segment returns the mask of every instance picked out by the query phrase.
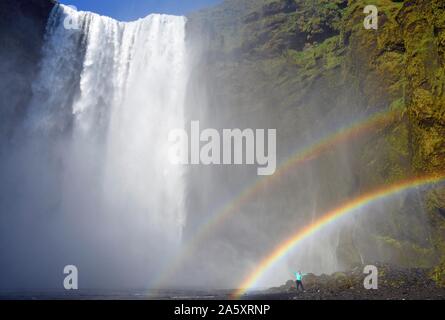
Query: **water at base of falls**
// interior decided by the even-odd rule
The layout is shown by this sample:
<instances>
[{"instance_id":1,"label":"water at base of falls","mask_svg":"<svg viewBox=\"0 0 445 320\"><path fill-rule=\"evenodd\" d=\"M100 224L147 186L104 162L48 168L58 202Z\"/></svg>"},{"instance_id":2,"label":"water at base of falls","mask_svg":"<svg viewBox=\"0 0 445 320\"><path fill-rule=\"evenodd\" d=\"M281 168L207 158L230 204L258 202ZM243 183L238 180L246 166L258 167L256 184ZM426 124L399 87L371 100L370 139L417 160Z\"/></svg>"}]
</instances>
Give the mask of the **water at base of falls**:
<instances>
[{"instance_id":1,"label":"water at base of falls","mask_svg":"<svg viewBox=\"0 0 445 320\"><path fill-rule=\"evenodd\" d=\"M40 72L33 86L33 96L24 125L24 143L9 155L9 166L20 175L16 201L10 205L11 211L29 222L26 226L21 222L9 225L11 238L25 239L22 244L17 240L16 252L5 258L14 260L25 259L25 263L34 264L41 280L33 279L35 286L60 286L60 273L64 265L74 264L80 269L84 287L126 286L131 287L143 287L148 284L179 244L185 218L183 173L181 167L170 166L167 154L169 129L184 127L184 101L186 81L185 46L185 17L152 15L134 22L124 23L88 12L79 12L62 5L57 5L51 14L47 28ZM31 242L28 254L21 254ZM66 22L79 28L66 28Z\"/></svg>"}]
</instances>

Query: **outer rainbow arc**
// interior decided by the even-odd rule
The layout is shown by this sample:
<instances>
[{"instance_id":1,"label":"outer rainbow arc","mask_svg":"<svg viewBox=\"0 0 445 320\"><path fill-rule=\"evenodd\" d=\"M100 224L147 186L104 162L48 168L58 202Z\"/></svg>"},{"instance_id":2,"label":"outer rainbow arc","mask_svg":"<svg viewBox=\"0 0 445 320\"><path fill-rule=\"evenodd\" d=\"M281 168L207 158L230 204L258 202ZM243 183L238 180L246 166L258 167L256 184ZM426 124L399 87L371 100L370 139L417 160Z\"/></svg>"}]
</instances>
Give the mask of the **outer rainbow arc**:
<instances>
[{"instance_id":1,"label":"outer rainbow arc","mask_svg":"<svg viewBox=\"0 0 445 320\"><path fill-rule=\"evenodd\" d=\"M415 187L437 183L445 179L445 172L440 174L417 177L404 180L398 182L387 186L380 187L363 195L357 197L344 203L338 207L328 212L313 223L303 228L283 242L277 247L267 256L262 261L257 269L250 276L246 278L232 296L234 298L238 298L249 290L263 275L267 271L277 262L281 259L303 240L307 238L337 219L346 215L372 202Z\"/></svg>"},{"instance_id":2,"label":"outer rainbow arc","mask_svg":"<svg viewBox=\"0 0 445 320\"><path fill-rule=\"evenodd\" d=\"M340 129L337 133L329 135L317 143L306 148L292 156L280 166L273 176L267 176L256 181L250 188L246 188L236 199L228 204L220 211L210 217L198 230L194 237L189 242L182 254L177 259L175 263L167 269L156 283L155 287L160 287L185 261L195 249L198 243L204 238L216 227L220 225L240 208L243 204L247 203L263 188L273 184L281 178L286 173L290 170L304 163L315 159L322 154L337 145L347 141L352 138L360 137L367 133L371 132L392 122L398 114L395 110L389 112L379 113L351 126Z\"/></svg>"}]
</instances>

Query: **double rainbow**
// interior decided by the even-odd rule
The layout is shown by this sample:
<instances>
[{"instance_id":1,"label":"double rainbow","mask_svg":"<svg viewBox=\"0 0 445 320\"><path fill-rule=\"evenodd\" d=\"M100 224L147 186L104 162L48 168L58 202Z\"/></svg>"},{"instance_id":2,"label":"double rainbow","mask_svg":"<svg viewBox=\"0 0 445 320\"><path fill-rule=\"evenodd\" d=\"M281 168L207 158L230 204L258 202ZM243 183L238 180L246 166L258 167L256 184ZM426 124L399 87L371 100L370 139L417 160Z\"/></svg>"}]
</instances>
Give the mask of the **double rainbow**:
<instances>
[{"instance_id":1,"label":"double rainbow","mask_svg":"<svg viewBox=\"0 0 445 320\"><path fill-rule=\"evenodd\" d=\"M298 231L283 242L261 261L259 265L241 284L238 290L233 293L233 298L238 298L244 294L257 283L263 275L279 261L295 249L295 247L307 238L313 235L333 222L342 217L359 209L364 207L373 202L416 187L438 183L445 179L445 173L430 175L412 178L400 181L396 183L381 187L375 189L351 200L347 201L338 207L326 213L317 220L311 224Z\"/></svg>"},{"instance_id":2,"label":"double rainbow","mask_svg":"<svg viewBox=\"0 0 445 320\"><path fill-rule=\"evenodd\" d=\"M187 258L191 257L193 252L201 242L211 234L217 227L221 225L230 217L237 212L242 206L250 201L266 187L270 186L277 182L290 171L305 163L315 159L342 143L365 136L385 127L393 122L400 114L395 111L378 113L337 131L325 137L314 144L306 148L295 153L284 162L276 171L274 175L264 177L258 180L252 185L243 190L236 198L214 214L197 228L195 235L190 239L182 253L165 270L158 279L154 286L159 287L171 277L183 264Z\"/></svg>"}]
</instances>

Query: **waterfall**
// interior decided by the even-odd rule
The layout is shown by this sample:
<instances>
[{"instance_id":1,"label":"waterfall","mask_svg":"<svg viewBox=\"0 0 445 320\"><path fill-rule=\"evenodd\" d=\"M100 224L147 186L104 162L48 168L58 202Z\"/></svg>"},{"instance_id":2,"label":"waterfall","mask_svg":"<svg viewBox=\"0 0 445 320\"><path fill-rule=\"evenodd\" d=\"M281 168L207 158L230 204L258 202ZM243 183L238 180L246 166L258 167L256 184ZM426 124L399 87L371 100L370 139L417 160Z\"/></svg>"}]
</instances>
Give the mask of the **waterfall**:
<instances>
[{"instance_id":1,"label":"waterfall","mask_svg":"<svg viewBox=\"0 0 445 320\"><path fill-rule=\"evenodd\" d=\"M63 5L55 5L48 22L40 71L33 85L33 96L23 125L27 144L15 158L33 159L34 169L27 163L21 187L23 206L15 211L31 214L36 220L32 231L20 231L36 238L44 246L49 244L57 265L78 264L86 286L106 287L108 285L145 286L178 247L185 219L183 169L168 162L168 133L170 129L184 127L184 107L186 80L185 17L153 14L133 22L124 23L89 12L79 12ZM47 213L53 215L51 222L45 221ZM59 276L58 268L49 278ZM29 185L28 191L24 191L24 185ZM42 264L41 269L49 267Z\"/></svg>"}]
</instances>

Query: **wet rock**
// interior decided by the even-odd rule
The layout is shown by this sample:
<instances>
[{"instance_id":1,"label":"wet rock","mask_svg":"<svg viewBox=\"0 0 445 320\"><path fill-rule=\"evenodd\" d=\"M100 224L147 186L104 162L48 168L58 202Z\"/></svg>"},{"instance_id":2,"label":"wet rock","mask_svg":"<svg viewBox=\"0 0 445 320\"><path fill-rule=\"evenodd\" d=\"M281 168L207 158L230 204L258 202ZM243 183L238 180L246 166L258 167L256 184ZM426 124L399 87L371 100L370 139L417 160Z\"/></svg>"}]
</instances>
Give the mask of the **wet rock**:
<instances>
[{"instance_id":1,"label":"wet rock","mask_svg":"<svg viewBox=\"0 0 445 320\"><path fill-rule=\"evenodd\" d=\"M338 300L366 299L389 300L428 299L445 299L445 288L438 286L431 278L431 274L432 270L419 268L404 268L382 264L377 264L379 272L378 285L378 290L366 290L363 285L365 274L363 274L363 267L356 267L348 271L334 273L329 275L323 274L318 276L313 274L309 274L303 277L303 283L305 287L305 292L297 292L295 289L295 284L293 280L288 280L285 285L275 289L275 290L248 296L247 299L266 299L317 300L321 299Z\"/></svg>"}]
</instances>

